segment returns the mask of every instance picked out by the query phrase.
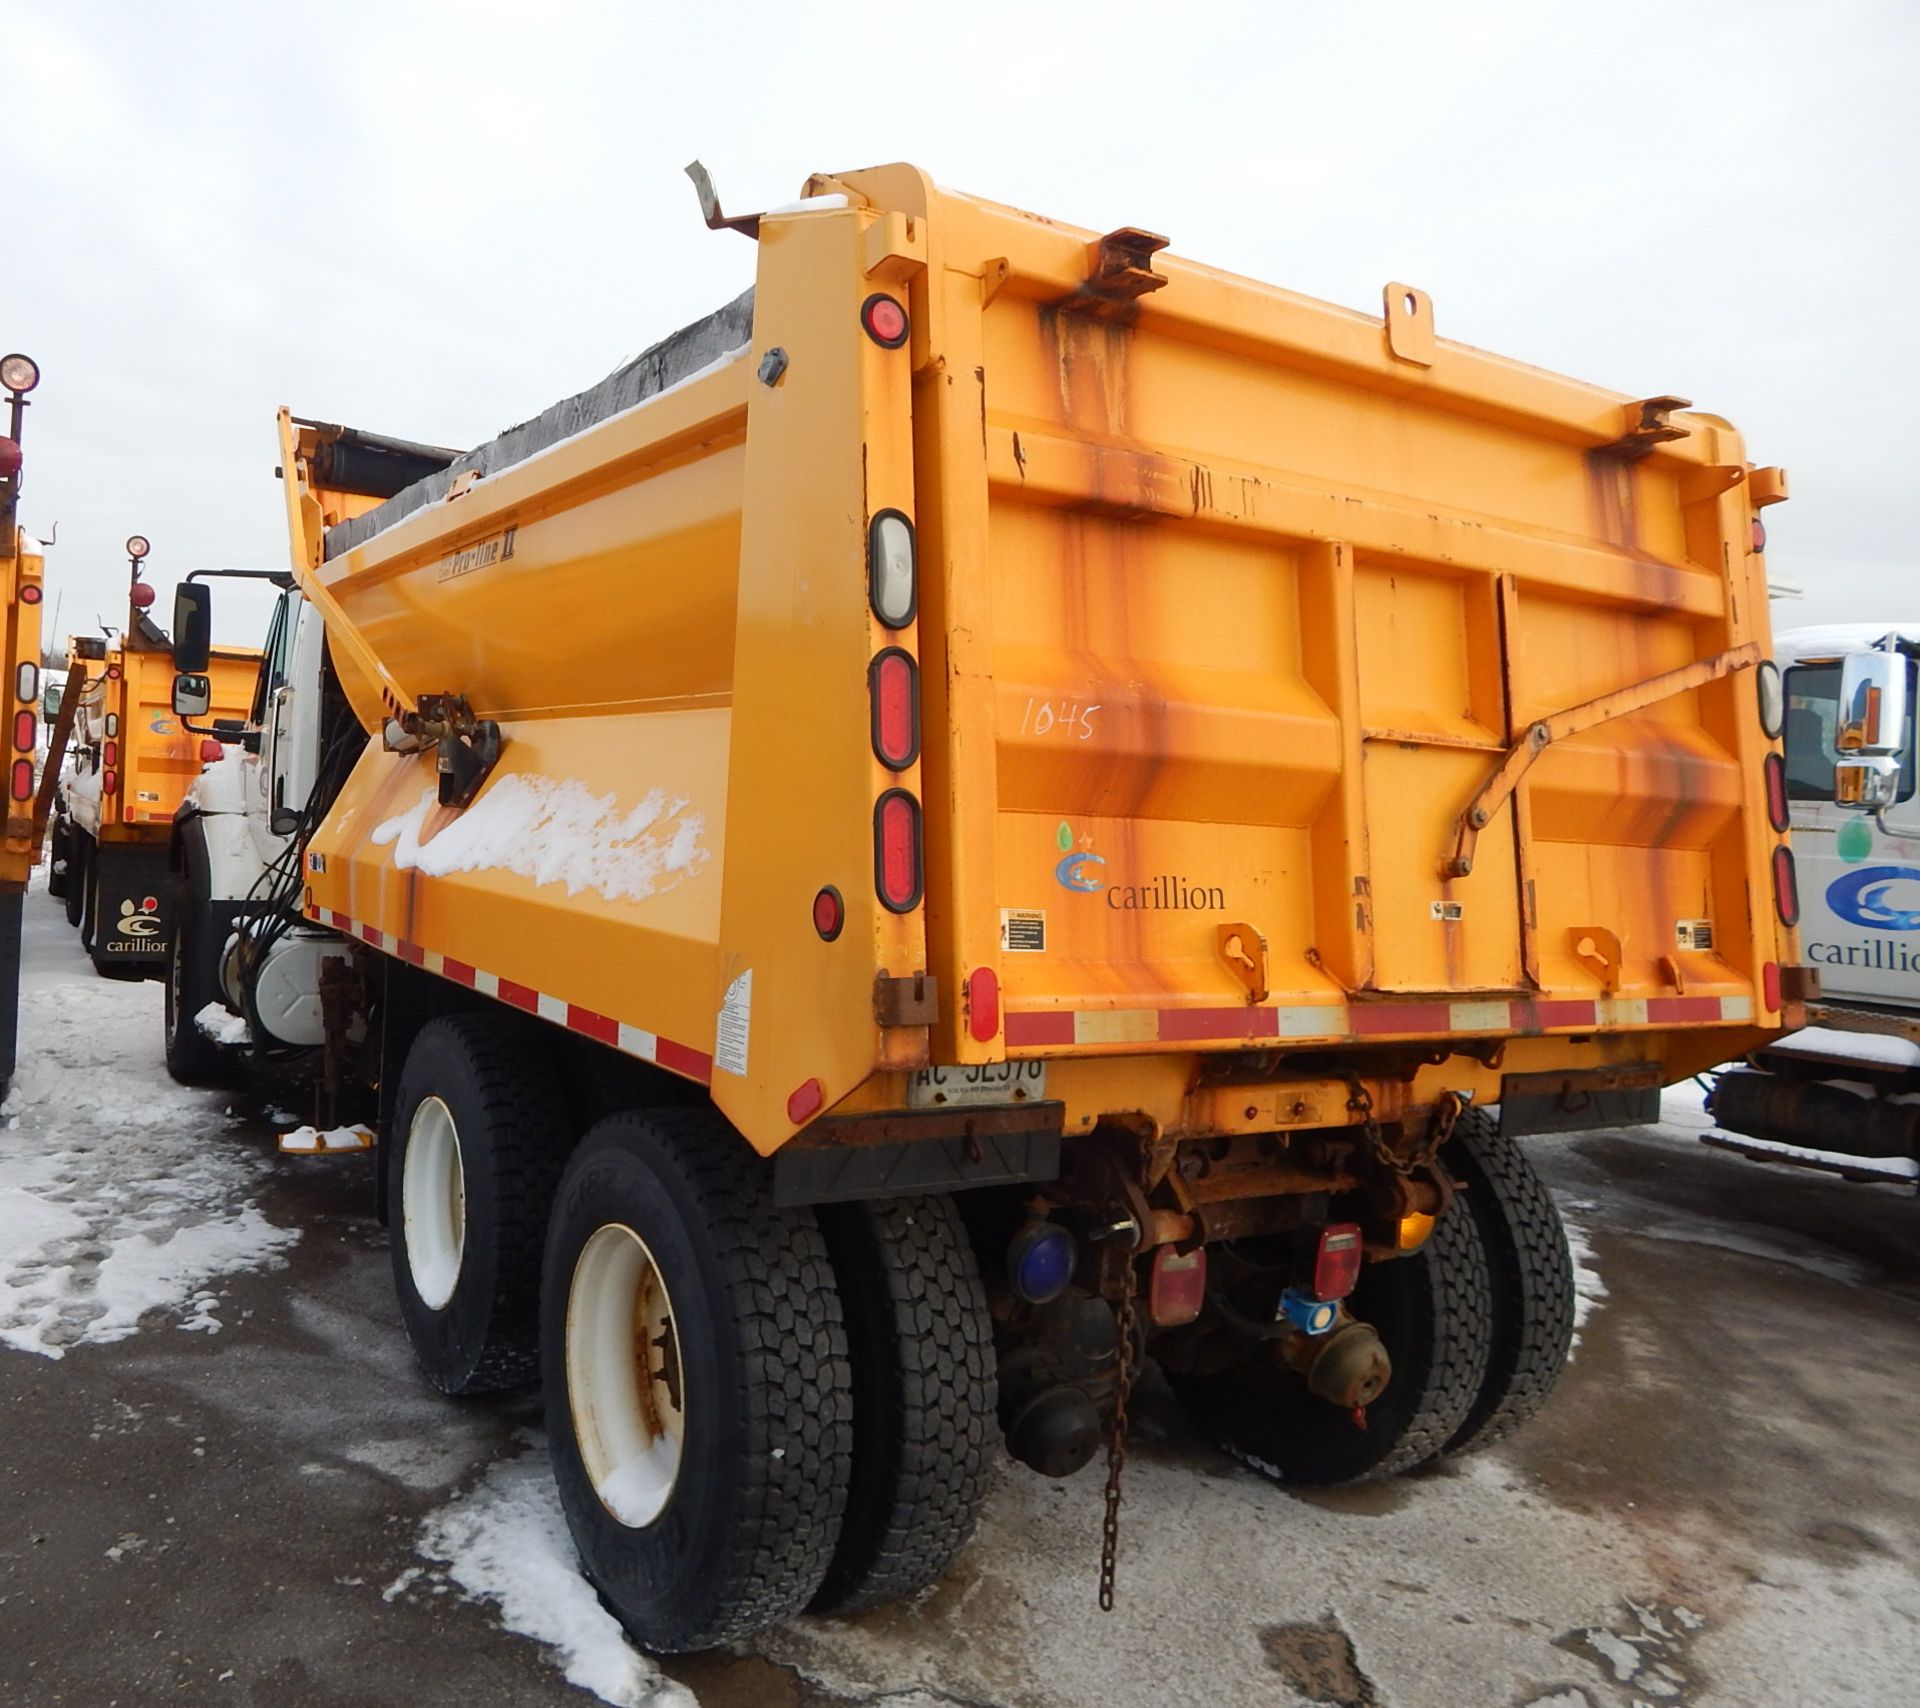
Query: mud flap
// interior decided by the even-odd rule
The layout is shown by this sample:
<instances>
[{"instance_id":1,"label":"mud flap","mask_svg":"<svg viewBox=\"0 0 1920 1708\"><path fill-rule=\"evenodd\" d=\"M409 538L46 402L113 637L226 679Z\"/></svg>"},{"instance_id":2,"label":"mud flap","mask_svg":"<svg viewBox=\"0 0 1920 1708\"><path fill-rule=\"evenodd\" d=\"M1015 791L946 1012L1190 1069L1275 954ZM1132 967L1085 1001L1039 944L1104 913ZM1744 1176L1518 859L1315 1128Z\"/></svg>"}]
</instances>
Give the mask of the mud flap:
<instances>
[{"instance_id":1,"label":"mud flap","mask_svg":"<svg viewBox=\"0 0 1920 1708\"><path fill-rule=\"evenodd\" d=\"M1576 1132L1649 1123L1659 1119L1661 1076L1657 1063L1635 1063L1584 1071L1505 1075L1502 1081L1498 1128L1503 1137Z\"/></svg>"},{"instance_id":2,"label":"mud flap","mask_svg":"<svg viewBox=\"0 0 1920 1708\"><path fill-rule=\"evenodd\" d=\"M169 872L166 847L131 847L108 844L96 848L98 898L93 948L96 965L130 976L165 977L174 912L176 877Z\"/></svg>"}]
</instances>

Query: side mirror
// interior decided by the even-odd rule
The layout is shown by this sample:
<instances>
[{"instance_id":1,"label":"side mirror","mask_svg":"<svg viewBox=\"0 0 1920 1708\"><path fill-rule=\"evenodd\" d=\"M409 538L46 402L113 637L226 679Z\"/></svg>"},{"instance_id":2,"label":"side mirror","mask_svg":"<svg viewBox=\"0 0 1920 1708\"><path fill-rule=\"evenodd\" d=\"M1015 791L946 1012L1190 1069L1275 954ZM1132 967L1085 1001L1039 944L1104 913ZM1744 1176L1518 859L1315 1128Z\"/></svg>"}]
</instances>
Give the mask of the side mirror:
<instances>
[{"instance_id":1,"label":"side mirror","mask_svg":"<svg viewBox=\"0 0 1920 1708\"><path fill-rule=\"evenodd\" d=\"M204 674L182 672L174 677L171 701L174 714L186 720L202 718L209 712L211 701L211 685L209 677Z\"/></svg>"},{"instance_id":2,"label":"side mirror","mask_svg":"<svg viewBox=\"0 0 1920 1708\"><path fill-rule=\"evenodd\" d=\"M1844 664L1835 748L1841 758L1897 757L1903 749L1907 719L1908 663L1902 654L1875 650L1847 656Z\"/></svg>"},{"instance_id":3,"label":"side mirror","mask_svg":"<svg viewBox=\"0 0 1920 1708\"><path fill-rule=\"evenodd\" d=\"M206 672L211 650L211 588L204 583L183 582L176 589L173 623L173 658L177 672L192 675ZM178 688L176 683L176 712L182 711L177 702Z\"/></svg>"},{"instance_id":4,"label":"side mirror","mask_svg":"<svg viewBox=\"0 0 1920 1708\"><path fill-rule=\"evenodd\" d=\"M1898 798L1902 767L1900 759L1892 756L1877 755L1859 758L1839 758L1835 766L1835 805L1862 811L1880 811L1895 804Z\"/></svg>"}]
</instances>

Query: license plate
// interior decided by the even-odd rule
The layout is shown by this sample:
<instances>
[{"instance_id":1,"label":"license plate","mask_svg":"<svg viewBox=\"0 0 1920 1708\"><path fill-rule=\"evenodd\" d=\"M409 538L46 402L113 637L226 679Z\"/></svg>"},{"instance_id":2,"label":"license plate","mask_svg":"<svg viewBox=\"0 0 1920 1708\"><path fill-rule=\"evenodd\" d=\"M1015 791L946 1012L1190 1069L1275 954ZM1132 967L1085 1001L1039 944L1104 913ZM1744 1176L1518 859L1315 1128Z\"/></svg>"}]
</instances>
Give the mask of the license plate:
<instances>
[{"instance_id":1,"label":"license plate","mask_svg":"<svg viewBox=\"0 0 1920 1708\"><path fill-rule=\"evenodd\" d=\"M909 1106L916 1108L944 1108L1015 1104L1045 1098L1046 1063L1030 1060L964 1066L936 1066L914 1072L909 1082Z\"/></svg>"}]
</instances>

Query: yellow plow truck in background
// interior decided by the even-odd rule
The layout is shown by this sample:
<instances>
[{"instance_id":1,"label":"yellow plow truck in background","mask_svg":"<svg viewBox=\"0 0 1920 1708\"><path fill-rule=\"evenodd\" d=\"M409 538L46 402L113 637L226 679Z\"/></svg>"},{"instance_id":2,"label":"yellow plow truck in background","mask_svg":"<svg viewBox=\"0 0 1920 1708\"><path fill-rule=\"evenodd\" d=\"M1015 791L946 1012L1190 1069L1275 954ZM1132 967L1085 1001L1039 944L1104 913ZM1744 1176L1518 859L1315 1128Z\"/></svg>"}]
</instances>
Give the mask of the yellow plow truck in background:
<instances>
[{"instance_id":1,"label":"yellow plow truck in background","mask_svg":"<svg viewBox=\"0 0 1920 1708\"><path fill-rule=\"evenodd\" d=\"M1096 235L946 191L900 165L811 181L796 208L728 220L697 170L709 221L758 237L754 289L580 395L465 455L281 414L295 585L282 600L272 782L183 808L181 841L220 839L218 800L281 799L284 849L224 949L177 934L174 951L251 1016L248 979L306 966L323 1109L373 1118L402 1313L427 1377L451 1394L543 1378L558 1485L587 1570L640 1642L659 1651L715 1645L798 1612L863 1607L926 1586L968 1540L997 1445L1053 1476L1108 1455L1107 1604L1130 1379L1150 1353L1206 1429L1284 1483L1326 1484L1396 1471L1501 1438L1541 1405L1567 1356L1573 1293L1563 1229L1517 1138L1651 1117L1661 1087L1748 1050L1796 1017L1793 863L1764 784L1780 730L1757 511L1786 492L1725 422L1669 397L1633 400L1439 339L1426 295L1390 284L1383 317L1338 309L1174 257L1142 230ZM185 587L174 625L181 670L203 668L211 592Z\"/></svg>"},{"instance_id":2,"label":"yellow plow truck in background","mask_svg":"<svg viewBox=\"0 0 1920 1708\"><path fill-rule=\"evenodd\" d=\"M31 867L38 860L40 841L37 815L41 622L44 582L44 546L17 525L18 498L23 479L22 433L27 397L40 383L38 365L22 354L0 356L0 390L5 391L8 411L5 434L0 436L0 598L4 598L4 627L0 631L1 699L7 714L5 825L0 838L0 1099L7 1094L17 1062L19 990L23 904Z\"/></svg>"}]
</instances>

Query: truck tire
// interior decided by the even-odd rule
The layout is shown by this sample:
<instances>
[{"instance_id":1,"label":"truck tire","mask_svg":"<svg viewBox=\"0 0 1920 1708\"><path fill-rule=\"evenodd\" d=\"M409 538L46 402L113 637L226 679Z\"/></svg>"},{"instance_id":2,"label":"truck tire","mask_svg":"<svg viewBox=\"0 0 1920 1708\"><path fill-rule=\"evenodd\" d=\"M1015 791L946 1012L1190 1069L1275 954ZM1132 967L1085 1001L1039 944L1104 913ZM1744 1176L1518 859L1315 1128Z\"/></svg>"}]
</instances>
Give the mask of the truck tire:
<instances>
[{"instance_id":1,"label":"truck tire","mask_svg":"<svg viewBox=\"0 0 1920 1708\"><path fill-rule=\"evenodd\" d=\"M507 1015L469 1014L434 1019L419 1031L409 1051L383 1147L390 1218L390 1250L401 1313L419 1363L432 1385L453 1396L500 1389L531 1381L538 1373L539 1279L547 1214L569 1147L564 1095L543 1040L531 1024Z\"/></svg>"},{"instance_id":2,"label":"truck tire","mask_svg":"<svg viewBox=\"0 0 1920 1708\"><path fill-rule=\"evenodd\" d=\"M1478 1233L1464 1209L1458 1206L1440 1219L1425 1246L1411 1255L1367 1264L1348 1304L1353 1316L1375 1328L1393 1365L1390 1381L1366 1411L1364 1429L1345 1412L1309 1393L1301 1379L1274 1359L1217 1375L1170 1378L1192 1414L1229 1452L1284 1486L1316 1487L1374 1480L1415 1468L1441 1453L1460 1428L1483 1384L1489 1352L1489 1276Z\"/></svg>"},{"instance_id":3,"label":"truck tire","mask_svg":"<svg viewBox=\"0 0 1920 1708\"><path fill-rule=\"evenodd\" d=\"M724 1644L800 1613L820 1590L843 1525L853 1453L851 1374L839 1290L815 1213L772 1204L768 1169L710 1107L614 1114L593 1126L570 1161L554 1204L543 1279L542 1352L549 1436L561 1503L589 1578L635 1640L653 1652L685 1652Z\"/></svg>"},{"instance_id":4,"label":"truck tire","mask_svg":"<svg viewBox=\"0 0 1920 1708\"><path fill-rule=\"evenodd\" d=\"M1446 1446L1450 1453L1471 1451L1503 1440L1540 1410L1566 1365L1574 1326L1574 1274L1564 1228L1551 1194L1517 1144L1499 1133L1496 1121L1484 1111L1470 1110L1463 1115L1442 1155L1446 1167L1465 1189L1450 1216L1465 1208L1480 1238L1491 1281L1490 1350L1486 1376L1469 1412Z\"/></svg>"},{"instance_id":5,"label":"truck tire","mask_svg":"<svg viewBox=\"0 0 1920 1708\"><path fill-rule=\"evenodd\" d=\"M64 900L69 893L69 877L71 866L71 837L66 820L61 815L54 815L48 834L48 869L47 892L53 899Z\"/></svg>"},{"instance_id":6,"label":"truck tire","mask_svg":"<svg viewBox=\"0 0 1920 1708\"><path fill-rule=\"evenodd\" d=\"M88 877L91 867L91 840L85 832L76 829L71 833L69 878L65 896L65 915L69 925L76 928L81 925L86 898Z\"/></svg>"},{"instance_id":7,"label":"truck tire","mask_svg":"<svg viewBox=\"0 0 1920 1708\"><path fill-rule=\"evenodd\" d=\"M826 1206L816 1211L833 1263L845 1315L853 1384L853 1461L846 1517L824 1582L810 1606L813 1612L849 1613L912 1594L941 1578L973 1534L984 1499L996 1425L997 1396L991 1322L974 1252L951 1199L936 1197Z\"/></svg>"},{"instance_id":8,"label":"truck tire","mask_svg":"<svg viewBox=\"0 0 1920 1708\"><path fill-rule=\"evenodd\" d=\"M207 896L203 892L205 861L195 857L196 835L189 838L174 910L174 928L169 948L164 1007L165 1062L171 1078L190 1087L230 1083L239 1076L243 1061L240 1051L214 1043L198 1028L197 1017L208 1004L225 1005L218 968L224 945L217 932Z\"/></svg>"}]
</instances>

